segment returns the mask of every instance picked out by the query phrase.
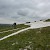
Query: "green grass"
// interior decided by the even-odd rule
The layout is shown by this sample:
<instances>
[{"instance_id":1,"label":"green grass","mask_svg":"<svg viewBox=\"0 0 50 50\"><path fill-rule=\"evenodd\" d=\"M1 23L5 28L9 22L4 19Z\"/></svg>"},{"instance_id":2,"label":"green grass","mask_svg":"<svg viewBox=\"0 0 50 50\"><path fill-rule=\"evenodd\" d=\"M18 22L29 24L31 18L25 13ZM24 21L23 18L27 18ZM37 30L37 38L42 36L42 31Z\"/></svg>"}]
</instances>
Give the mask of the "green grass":
<instances>
[{"instance_id":1,"label":"green grass","mask_svg":"<svg viewBox=\"0 0 50 50\"><path fill-rule=\"evenodd\" d=\"M12 26L7 25L9 26L0 26L0 32L10 30L14 29L15 28L11 25ZM19 28L23 28L21 27L25 28L30 27L30 26L22 24L18 24L17 26L16 24L16 29Z\"/></svg>"},{"instance_id":2,"label":"green grass","mask_svg":"<svg viewBox=\"0 0 50 50\"><path fill-rule=\"evenodd\" d=\"M2 32L4 33L0 33L0 38L1 38L8 35L18 31L25 28L30 27L28 25L20 24L16 26L16 29L18 30L14 30L13 29L15 28L11 27L13 28L9 28L1 31ZM13 30L8 32L4 32L2 31L7 31L8 30ZM18 28L19 28L20 29L18 29Z\"/></svg>"},{"instance_id":3,"label":"green grass","mask_svg":"<svg viewBox=\"0 0 50 50\"><path fill-rule=\"evenodd\" d=\"M12 25L8 25L4 24L6 25L3 24L1 25L0 26L0 31L5 31L6 30L13 29L13 26Z\"/></svg>"},{"instance_id":4,"label":"green grass","mask_svg":"<svg viewBox=\"0 0 50 50\"><path fill-rule=\"evenodd\" d=\"M15 35L6 39L2 41L0 41L0 50L20 50L18 49L25 50L23 49L27 48L27 50L50 50L50 27L46 27L44 28L32 29L30 29L26 31L19 33L21 34Z\"/></svg>"},{"instance_id":5,"label":"green grass","mask_svg":"<svg viewBox=\"0 0 50 50\"><path fill-rule=\"evenodd\" d=\"M18 31L22 29L21 27L20 29L7 32L0 33L0 38L1 38L8 35Z\"/></svg>"},{"instance_id":6,"label":"green grass","mask_svg":"<svg viewBox=\"0 0 50 50\"><path fill-rule=\"evenodd\" d=\"M50 21L50 19L49 19L45 21L48 21L46 22Z\"/></svg>"}]
</instances>

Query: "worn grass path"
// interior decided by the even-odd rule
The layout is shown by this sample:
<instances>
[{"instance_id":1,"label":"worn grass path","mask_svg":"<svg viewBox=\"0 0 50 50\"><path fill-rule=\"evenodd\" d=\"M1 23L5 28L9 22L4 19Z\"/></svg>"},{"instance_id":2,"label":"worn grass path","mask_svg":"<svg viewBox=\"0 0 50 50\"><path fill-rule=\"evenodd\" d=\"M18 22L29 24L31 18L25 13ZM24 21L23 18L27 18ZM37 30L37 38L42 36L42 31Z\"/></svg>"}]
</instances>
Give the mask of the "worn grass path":
<instances>
[{"instance_id":1,"label":"worn grass path","mask_svg":"<svg viewBox=\"0 0 50 50\"><path fill-rule=\"evenodd\" d=\"M19 28L15 29L9 30L1 32L0 33L5 33L11 31L18 30Z\"/></svg>"}]
</instances>

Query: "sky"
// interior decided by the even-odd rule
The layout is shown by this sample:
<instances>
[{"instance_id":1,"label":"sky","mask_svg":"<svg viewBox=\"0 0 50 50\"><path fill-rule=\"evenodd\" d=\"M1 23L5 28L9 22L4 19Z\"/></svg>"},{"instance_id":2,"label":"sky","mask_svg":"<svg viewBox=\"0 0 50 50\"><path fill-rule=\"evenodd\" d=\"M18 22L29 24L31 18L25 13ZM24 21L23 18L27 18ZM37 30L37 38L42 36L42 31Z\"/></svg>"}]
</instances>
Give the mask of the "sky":
<instances>
[{"instance_id":1,"label":"sky","mask_svg":"<svg viewBox=\"0 0 50 50\"><path fill-rule=\"evenodd\" d=\"M28 21L32 22L36 20L44 19L49 18L50 18L50 0L0 0L0 23L6 23L10 24L15 22L17 23L30 22Z\"/></svg>"}]
</instances>

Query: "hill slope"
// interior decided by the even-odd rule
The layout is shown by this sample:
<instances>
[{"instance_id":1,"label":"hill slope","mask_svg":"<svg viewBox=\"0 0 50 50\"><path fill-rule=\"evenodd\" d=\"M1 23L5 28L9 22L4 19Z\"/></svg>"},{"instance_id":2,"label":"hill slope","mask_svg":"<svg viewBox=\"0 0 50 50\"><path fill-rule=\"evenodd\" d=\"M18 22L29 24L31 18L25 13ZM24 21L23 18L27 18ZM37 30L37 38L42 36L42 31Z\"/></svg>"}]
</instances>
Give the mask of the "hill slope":
<instances>
[{"instance_id":1,"label":"hill slope","mask_svg":"<svg viewBox=\"0 0 50 50\"><path fill-rule=\"evenodd\" d=\"M37 50L35 49L40 50L50 50L50 27L46 27L44 28L32 29L30 29L26 31L19 33L21 34L15 35L6 39L2 41L0 41L0 50L25 50L23 49L32 50Z\"/></svg>"}]
</instances>

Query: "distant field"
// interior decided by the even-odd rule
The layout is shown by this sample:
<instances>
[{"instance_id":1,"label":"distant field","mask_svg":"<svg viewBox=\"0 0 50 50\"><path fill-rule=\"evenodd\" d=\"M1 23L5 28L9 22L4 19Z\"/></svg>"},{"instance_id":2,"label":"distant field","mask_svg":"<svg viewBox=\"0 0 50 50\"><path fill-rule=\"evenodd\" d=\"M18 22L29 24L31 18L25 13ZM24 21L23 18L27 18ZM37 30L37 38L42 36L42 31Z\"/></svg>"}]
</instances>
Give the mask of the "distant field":
<instances>
[{"instance_id":1,"label":"distant field","mask_svg":"<svg viewBox=\"0 0 50 50\"><path fill-rule=\"evenodd\" d=\"M26 31L19 33L21 34L15 35L6 39L2 41L0 41L0 50L25 50L23 49L27 50L25 49L30 50L50 50L50 27L46 27L44 28L32 29L30 29Z\"/></svg>"},{"instance_id":2,"label":"distant field","mask_svg":"<svg viewBox=\"0 0 50 50\"><path fill-rule=\"evenodd\" d=\"M0 31L3 31L8 30L13 28L12 25L4 24L0 24Z\"/></svg>"}]
</instances>

